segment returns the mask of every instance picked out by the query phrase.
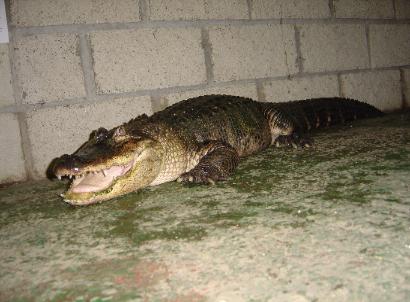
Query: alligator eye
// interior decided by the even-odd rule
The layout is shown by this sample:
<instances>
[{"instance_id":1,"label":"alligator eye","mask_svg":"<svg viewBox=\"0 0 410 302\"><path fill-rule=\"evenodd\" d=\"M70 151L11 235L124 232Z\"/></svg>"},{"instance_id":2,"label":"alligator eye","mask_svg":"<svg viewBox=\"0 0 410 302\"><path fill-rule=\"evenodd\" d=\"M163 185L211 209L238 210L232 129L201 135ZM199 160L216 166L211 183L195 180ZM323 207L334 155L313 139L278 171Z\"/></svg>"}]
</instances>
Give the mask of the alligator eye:
<instances>
[{"instance_id":1,"label":"alligator eye","mask_svg":"<svg viewBox=\"0 0 410 302\"><path fill-rule=\"evenodd\" d=\"M102 128L102 127L98 129L95 133L95 139L97 143L100 143L107 139L108 134L108 130L104 128Z\"/></svg>"}]
</instances>

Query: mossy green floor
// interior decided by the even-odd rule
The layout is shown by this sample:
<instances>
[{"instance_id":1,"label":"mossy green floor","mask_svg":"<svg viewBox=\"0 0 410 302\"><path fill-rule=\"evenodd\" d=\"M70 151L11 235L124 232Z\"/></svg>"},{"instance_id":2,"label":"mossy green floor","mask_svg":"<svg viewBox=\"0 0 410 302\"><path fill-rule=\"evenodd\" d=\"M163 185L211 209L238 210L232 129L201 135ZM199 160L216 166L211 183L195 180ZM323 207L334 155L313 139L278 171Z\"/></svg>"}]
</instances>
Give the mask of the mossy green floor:
<instances>
[{"instance_id":1,"label":"mossy green floor","mask_svg":"<svg viewBox=\"0 0 410 302\"><path fill-rule=\"evenodd\" d=\"M410 114L399 114L324 131L314 135L315 147L307 150L271 149L242 161L237 173L229 181L212 186L187 186L177 183L170 183L154 187L94 206L71 207L58 198L65 185L48 181L14 185L0 190L0 301L277 301L410 301Z\"/></svg>"}]
</instances>

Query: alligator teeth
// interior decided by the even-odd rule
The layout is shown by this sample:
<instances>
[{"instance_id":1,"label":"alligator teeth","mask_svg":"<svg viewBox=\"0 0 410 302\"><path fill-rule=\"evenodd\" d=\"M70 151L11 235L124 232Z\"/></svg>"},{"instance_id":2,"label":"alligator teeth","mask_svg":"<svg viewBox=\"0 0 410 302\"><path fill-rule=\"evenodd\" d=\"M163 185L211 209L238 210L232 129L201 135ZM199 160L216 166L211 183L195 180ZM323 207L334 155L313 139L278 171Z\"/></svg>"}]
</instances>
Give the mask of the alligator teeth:
<instances>
[{"instance_id":1,"label":"alligator teeth","mask_svg":"<svg viewBox=\"0 0 410 302\"><path fill-rule=\"evenodd\" d=\"M61 175L57 175L58 180L61 180Z\"/></svg>"},{"instance_id":2,"label":"alligator teeth","mask_svg":"<svg viewBox=\"0 0 410 302\"><path fill-rule=\"evenodd\" d=\"M107 176L106 172L103 168L102 172L105 178Z\"/></svg>"}]
</instances>

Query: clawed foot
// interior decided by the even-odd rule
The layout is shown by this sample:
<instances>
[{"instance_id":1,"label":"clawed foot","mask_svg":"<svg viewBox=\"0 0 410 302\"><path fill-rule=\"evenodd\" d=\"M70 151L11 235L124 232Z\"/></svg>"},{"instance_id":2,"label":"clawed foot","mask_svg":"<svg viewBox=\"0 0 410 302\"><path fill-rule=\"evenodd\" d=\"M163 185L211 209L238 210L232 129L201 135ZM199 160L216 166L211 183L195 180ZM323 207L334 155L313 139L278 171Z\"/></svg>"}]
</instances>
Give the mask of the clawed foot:
<instances>
[{"instance_id":1,"label":"clawed foot","mask_svg":"<svg viewBox=\"0 0 410 302\"><path fill-rule=\"evenodd\" d=\"M177 180L178 182L187 183L209 184L213 185L215 184L215 180L210 177L209 173L204 172L206 171L200 170L192 170L181 175Z\"/></svg>"},{"instance_id":2,"label":"clawed foot","mask_svg":"<svg viewBox=\"0 0 410 302\"><path fill-rule=\"evenodd\" d=\"M312 139L311 139L307 137L302 137L299 135L295 133L287 136L279 136L275 141L275 146L278 147L284 147L282 146L288 147L292 147L296 149L301 148L307 148L312 147L313 143Z\"/></svg>"}]
</instances>

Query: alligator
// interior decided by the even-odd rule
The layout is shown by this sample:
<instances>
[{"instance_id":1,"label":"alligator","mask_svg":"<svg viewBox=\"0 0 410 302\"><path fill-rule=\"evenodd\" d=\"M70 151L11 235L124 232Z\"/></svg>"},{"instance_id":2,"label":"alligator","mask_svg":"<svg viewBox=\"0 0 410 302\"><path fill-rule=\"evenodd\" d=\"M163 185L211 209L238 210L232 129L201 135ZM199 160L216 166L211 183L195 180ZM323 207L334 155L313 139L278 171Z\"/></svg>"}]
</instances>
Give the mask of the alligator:
<instances>
[{"instance_id":1,"label":"alligator","mask_svg":"<svg viewBox=\"0 0 410 302\"><path fill-rule=\"evenodd\" d=\"M240 159L263 150L271 145L276 146L309 147L311 143L308 133L312 130L362 118L382 116L383 112L370 105L356 100L341 98L321 98L279 103L259 102L243 97L224 95L206 95L181 101L149 117L144 114L110 130L102 128L92 132L89 139L76 151L71 155L65 154L51 162L51 171L58 179L67 178L71 179L68 189L62 196L66 202L75 205L86 205L103 201L147 187L175 180L186 183L201 183L212 184L217 181L226 180L234 171Z\"/></svg>"}]
</instances>

